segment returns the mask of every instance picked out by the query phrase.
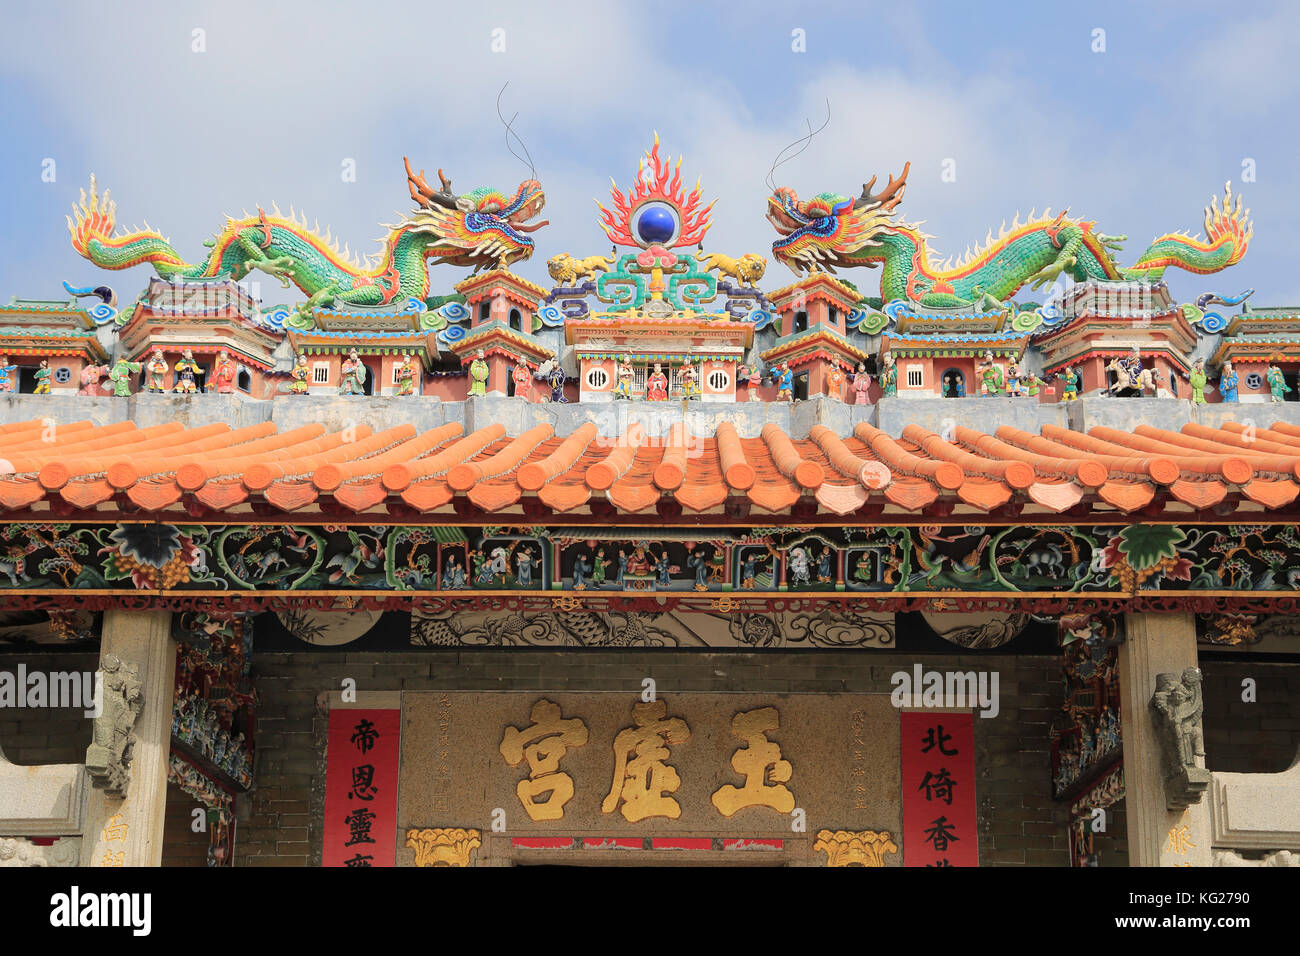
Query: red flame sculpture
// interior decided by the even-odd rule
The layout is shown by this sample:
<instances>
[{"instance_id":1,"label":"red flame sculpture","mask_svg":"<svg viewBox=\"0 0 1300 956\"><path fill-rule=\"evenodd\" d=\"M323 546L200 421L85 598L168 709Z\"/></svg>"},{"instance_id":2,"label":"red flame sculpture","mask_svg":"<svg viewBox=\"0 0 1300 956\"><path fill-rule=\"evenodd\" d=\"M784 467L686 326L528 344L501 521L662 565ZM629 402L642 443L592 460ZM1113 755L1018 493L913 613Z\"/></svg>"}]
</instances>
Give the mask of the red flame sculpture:
<instances>
[{"instance_id":1,"label":"red flame sculpture","mask_svg":"<svg viewBox=\"0 0 1300 956\"><path fill-rule=\"evenodd\" d=\"M701 242L710 225L710 214L713 202L701 208L701 187L698 181L688 197L682 188L680 171L681 159L673 166L670 160L660 160L658 136L656 132L653 147L646 153L642 168L637 178L635 188L625 196L611 178L612 211L597 202L601 212L600 226L614 244L628 246L645 246L633 234L633 218L638 209L649 202L660 202L672 207L679 218L680 225L675 238L667 246L684 247L696 245ZM643 174L648 169L652 175Z\"/></svg>"}]
</instances>

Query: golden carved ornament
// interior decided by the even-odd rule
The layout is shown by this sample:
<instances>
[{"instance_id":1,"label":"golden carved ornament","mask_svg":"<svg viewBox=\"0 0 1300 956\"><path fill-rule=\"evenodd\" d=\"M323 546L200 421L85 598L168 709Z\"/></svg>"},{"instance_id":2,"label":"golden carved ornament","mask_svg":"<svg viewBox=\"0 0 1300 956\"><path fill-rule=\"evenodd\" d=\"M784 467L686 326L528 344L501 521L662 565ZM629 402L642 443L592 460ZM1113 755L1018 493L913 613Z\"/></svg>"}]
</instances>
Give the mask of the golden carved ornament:
<instances>
[{"instance_id":1,"label":"golden carved ornament","mask_svg":"<svg viewBox=\"0 0 1300 956\"><path fill-rule=\"evenodd\" d=\"M899 850L889 831L832 831L824 829L818 832L814 850L827 852L827 867L863 866L868 867L885 867L884 854L889 853L896 854Z\"/></svg>"},{"instance_id":2,"label":"golden carved ornament","mask_svg":"<svg viewBox=\"0 0 1300 956\"><path fill-rule=\"evenodd\" d=\"M436 866L466 867L470 862L472 851L481 845L481 834L477 829L454 828L412 828L407 831L406 846L415 850L415 863L417 867Z\"/></svg>"},{"instance_id":3,"label":"golden carved ornament","mask_svg":"<svg viewBox=\"0 0 1300 956\"><path fill-rule=\"evenodd\" d=\"M584 603L583 598L571 595L553 597L552 605L553 609L568 611L575 611L584 609Z\"/></svg>"},{"instance_id":4,"label":"golden carved ornament","mask_svg":"<svg viewBox=\"0 0 1300 956\"><path fill-rule=\"evenodd\" d=\"M731 613L741 609L741 603L728 594L715 599L711 602L710 609L724 613Z\"/></svg>"}]
</instances>

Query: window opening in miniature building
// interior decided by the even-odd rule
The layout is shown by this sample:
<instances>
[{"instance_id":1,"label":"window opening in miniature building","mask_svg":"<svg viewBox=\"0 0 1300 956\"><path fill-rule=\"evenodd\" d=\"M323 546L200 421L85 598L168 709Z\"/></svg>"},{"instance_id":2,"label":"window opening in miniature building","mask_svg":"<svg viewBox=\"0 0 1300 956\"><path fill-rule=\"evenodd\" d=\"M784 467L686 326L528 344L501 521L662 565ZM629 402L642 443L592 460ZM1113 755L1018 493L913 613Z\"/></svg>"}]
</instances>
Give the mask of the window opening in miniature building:
<instances>
[{"instance_id":1,"label":"window opening in miniature building","mask_svg":"<svg viewBox=\"0 0 1300 956\"><path fill-rule=\"evenodd\" d=\"M908 365L906 372L906 379L907 387L912 388L924 387L924 376L922 367L915 365Z\"/></svg>"},{"instance_id":2,"label":"window opening in miniature building","mask_svg":"<svg viewBox=\"0 0 1300 956\"><path fill-rule=\"evenodd\" d=\"M709 386L712 391L719 392L725 391L728 387L730 383L730 379L726 370L720 369L716 369L709 373L707 380Z\"/></svg>"},{"instance_id":3,"label":"window opening in miniature building","mask_svg":"<svg viewBox=\"0 0 1300 956\"><path fill-rule=\"evenodd\" d=\"M836 308L830 307L828 310L828 323L833 326L836 325L838 313Z\"/></svg>"},{"instance_id":4,"label":"window opening in miniature building","mask_svg":"<svg viewBox=\"0 0 1300 956\"><path fill-rule=\"evenodd\" d=\"M521 311L516 308L511 308L509 315L509 325L512 330L523 332L523 323Z\"/></svg>"},{"instance_id":5,"label":"window opening in miniature building","mask_svg":"<svg viewBox=\"0 0 1300 956\"><path fill-rule=\"evenodd\" d=\"M247 393L251 390L251 375L248 369L241 366L238 372L236 382L236 387L240 390Z\"/></svg>"},{"instance_id":6,"label":"window opening in miniature building","mask_svg":"<svg viewBox=\"0 0 1300 956\"><path fill-rule=\"evenodd\" d=\"M1300 401L1300 371L1283 371L1284 380L1290 391L1283 394L1283 400L1289 402Z\"/></svg>"},{"instance_id":7,"label":"window opening in miniature building","mask_svg":"<svg viewBox=\"0 0 1300 956\"><path fill-rule=\"evenodd\" d=\"M35 377L37 366L30 366L24 365L18 367L18 392L21 394L30 394L34 392L37 384Z\"/></svg>"},{"instance_id":8,"label":"window opening in miniature building","mask_svg":"<svg viewBox=\"0 0 1300 956\"><path fill-rule=\"evenodd\" d=\"M943 386L942 396L946 398L957 398L965 396L965 376L958 368L949 368L943 372L941 379Z\"/></svg>"},{"instance_id":9,"label":"window opening in miniature building","mask_svg":"<svg viewBox=\"0 0 1300 956\"><path fill-rule=\"evenodd\" d=\"M479 307L479 322L485 322L489 320L491 316L491 304L487 302L482 302Z\"/></svg>"},{"instance_id":10,"label":"window opening in miniature building","mask_svg":"<svg viewBox=\"0 0 1300 956\"><path fill-rule=\"evenodd\" d=\"M597 390L604 390L608 384L609 380L609 375L603 368L595 367L588 371L586 379L588 387Z\"/></svg>"},{"instance_id":11,"label":"window opening in miniature building","mask_svg":"<svg viewBox=\"0 0 1300 956\"><path fill-rule=\"evenodd\" d=\"M634 394L639 394L644 395L646 391L646 383L651 370L650 365L636 365L634 370L632 390Z\"/></svg>"},{"instance_id":12,"label":"window opening in miniature building","mask_svg":"<svg viewBox=\"0 0 1300 956\"><path fill-rule=\"evenodd\" d=\"M793 381L793 391L792 398L795 400L807 400L809 395L809 373L806 371L796 374Z\"/></svg>"},{"instance_id":13,"label":"window opening in miniature building","mask_svg":"<svg viewBox=\"0 0 1300 956\"><path fill-rule=\"evenodd\" d=\"M329 363L323 362L318 362L313 364L312 373L312 384L329 384Z\"/></svg>"},{"instance_id":14,"label":"window opening in miniature building","mask_svg":"<svg viewBox=\"0 0 1300 956\"><path fill-rule=\"evenodd\" d=\"M1168 377L1169 387L1171 393L1173 397L1178 397L1179 391L1179 385L1178 374L1172 370Z\"/></svg>"},{"instance_id":15,"label":"window opening in miniature building","mask_svg":"<svg viewBox=\"0 0 1300 956\"><path fill-rule=\"evenodd\" d=\"M65 384L71 380L72 376L72 369L66 366L62 366L54 370L53 380L60 384Z\"/></svg>"},{"instance_id":16,"label":"window opening in miniature building","mask_svg":"<svg viewBox=\"0 0 1300 956\"><path fill-rule=\"evenodd\" d=\"M376 378L375 370L371 366L364 357L362 361L365 372L365 377L363 383L363 393L368 396L374 393Z\"/></svg>"},{"instance_id":17,"label":"window opening in miniature building","mask_svg":"<svg viewBox=\"0 0 1300 956\"><path fill-rule=\"evenodd\" d=\"M794 313L794 320L793 333L802 332L808 330L808 312L801 310Z\"/></svg>"}]
</instances>

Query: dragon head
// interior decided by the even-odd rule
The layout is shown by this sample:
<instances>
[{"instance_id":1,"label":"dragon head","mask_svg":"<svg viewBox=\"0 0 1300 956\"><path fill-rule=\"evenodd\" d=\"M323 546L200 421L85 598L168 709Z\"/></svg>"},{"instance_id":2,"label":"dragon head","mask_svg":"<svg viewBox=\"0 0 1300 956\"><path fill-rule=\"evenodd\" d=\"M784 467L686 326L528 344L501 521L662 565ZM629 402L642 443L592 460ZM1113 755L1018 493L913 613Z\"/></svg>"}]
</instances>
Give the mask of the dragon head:
<instances>
[{"instance_id":1,"label":"dragon head","mask_svg":"<svg viewBox=\"0 0 1300 956\"><path fill-rule=\"evenodd\" d=\"M523 181L512 196L490 187L482 187L460 195L452 193L450 180L438 169L441 188L435 190L426 180L423 169L418 175L412 171L408 160L404 156L410 192L418 207L408 221L416 231L432 234L435 238L427 253L453 263L480 267L494 261L498 267L532 256L534 241L527 235L548 224L547 220L529 223L544 208L545 198L540 182L533 178Z\"/></svg>"},{"instance_id":2,"label":"dragon head","mask_svg":"<svg viewBox=\"0 0 1300 956\"><path fill-rule=\"evenodd\" d=\"M788 187L776 187L768 200L767 218L782 237L773 244L773 255L796 272L832 269L835 263L844 264L844 257L873 242L875 235L891 230L894 208L902 201L910 168L909 162L899 177L891 177L887 186L879 193L871 193L877 177L864 184L861 195L855 199L835 193L820 193L805 201L800 200L795 190Z\"/></svg>"}]
</instances>

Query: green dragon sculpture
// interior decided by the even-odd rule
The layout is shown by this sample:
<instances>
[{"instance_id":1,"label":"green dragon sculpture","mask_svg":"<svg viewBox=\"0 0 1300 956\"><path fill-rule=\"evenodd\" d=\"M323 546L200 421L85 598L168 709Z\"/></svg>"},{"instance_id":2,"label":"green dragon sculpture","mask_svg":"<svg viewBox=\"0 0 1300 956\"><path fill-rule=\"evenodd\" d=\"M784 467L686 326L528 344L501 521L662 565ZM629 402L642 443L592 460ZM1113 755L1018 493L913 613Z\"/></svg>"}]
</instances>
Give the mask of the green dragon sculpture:
<instances>
[{"instance_id":1,"label":"green dragon sculpture","mask_svg":"<svg viewBox=\"0 0 1300 956\"><path fill-rule=\"evenodd\" d=\"M906 300L928 308L999 308L1025 284L1037 289L1052 285L1063 273L1078 281L1159 279L1171 265L1198 274L1214 273L1242 260L1253 231L1239 195L1234 203L1229 183L1221 211L1215 197L1205 211L1204 228L1208 239L1173 233L1158 237L1130 268L1119 268L1112 255L1128 237L1097 233L1094 222L1069 218L1065 212L1051 218L1050 211L1023 224L1016 220L995 239L991 231L983 246L957 263L932 263L926 236L914 225L897 220L895 210L903 197L910 164L880 192L873 194L874 176L857 199L825 192L803 202L791 188L777 187L769 198L767 218L783 236L773 244L773 255L797 274L857 266L883 266L880 291L882 301Z\"/></svg>"},{"instance_id":2,"label":"green dragon sculpture","mask_svg":"<svg viewBox=\"0 0 1300 956\"><path fill-rule=\"evenodd\" d=\"M430 286L426 261L432 259L460 266L503 268L533 255L534 243L529 234L548 222L529 223L545 205L544 193L537 179L524 180L512 196L486 187L461 195L452 194L449 181L439 169L441 189L433 190L421 174L413 173L408 160L406 166L409 188L418 209L390 229L377 259L361 263L346 250L340 251L327 234L323 237L291 212L287 218L276 207L270 216L259 207L257 215L228 220L223 230L205 244L212 248L201 264L186 263L164 237L147 226L115 236L116 205L106 189L101 198L92 175L89 198L84 191L67 221L75 250L100 267L117 270L149 262L163 278L208 278L227 274L238 281L256 269L276 277L286 289L291 282L309 297L304 310L336 300L349 305L381 306L410 297L425 300Z\"/></svg>"}]
</instances>

